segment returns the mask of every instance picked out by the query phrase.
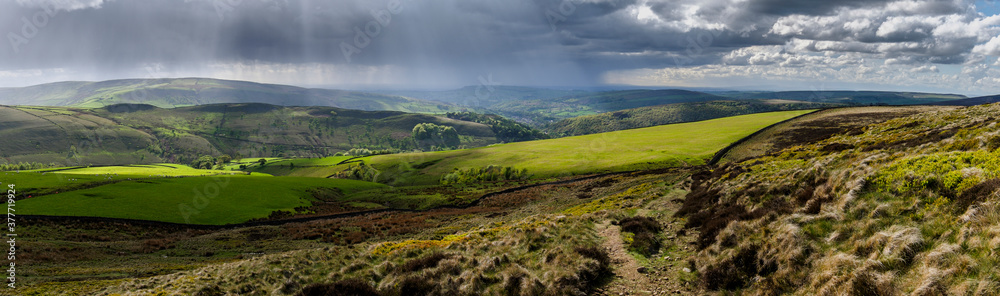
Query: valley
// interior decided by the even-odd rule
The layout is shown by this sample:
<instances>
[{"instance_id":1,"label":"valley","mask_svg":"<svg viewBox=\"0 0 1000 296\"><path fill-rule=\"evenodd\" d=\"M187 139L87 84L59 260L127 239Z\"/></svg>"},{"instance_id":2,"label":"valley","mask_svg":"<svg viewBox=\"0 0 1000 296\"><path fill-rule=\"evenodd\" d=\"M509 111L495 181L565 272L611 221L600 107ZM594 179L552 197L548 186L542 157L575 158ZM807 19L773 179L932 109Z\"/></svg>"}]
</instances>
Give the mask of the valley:
<instances>
[{"instance_id":1,"label":"valley","mask_svg":"<svg viewBox=\"0 0 1000 296\"><path fill-rule=\"evenodd\" d=\"M842 103L726 99L635 108L572 118L567 134L552 135L500 116L466 112L434 115L388 111L363 111L326 107L286 107L256 103L218 104L171 108L126 103L101 108L4 106L1 134L31 141L3 142L8 171L0 172L1 183L17 185L20 295L175 295L320 295L352 292L364 295L497 294L533 295L546 294L650 295L807 292L812 293L884 293L990 288L989 265L963 273L939 273L950 265L929 258L961 242L975 249L948 253L977 261L988 235L970 236L980 210L986 211L993 192L996 106L849 106ZM861 276L828 275L824 268L857 270ZM822 275L839 285L828 284L809 275Z\"/></svg>"}]
</instances>

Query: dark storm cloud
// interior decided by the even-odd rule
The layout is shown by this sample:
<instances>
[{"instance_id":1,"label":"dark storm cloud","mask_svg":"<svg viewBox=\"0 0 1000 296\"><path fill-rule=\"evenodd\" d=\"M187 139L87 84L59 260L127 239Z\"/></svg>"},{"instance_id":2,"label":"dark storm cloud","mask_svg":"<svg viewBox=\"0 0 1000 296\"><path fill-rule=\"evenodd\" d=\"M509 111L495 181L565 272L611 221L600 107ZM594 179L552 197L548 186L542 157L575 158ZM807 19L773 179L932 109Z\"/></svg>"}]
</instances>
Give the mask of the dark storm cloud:
<instances>
[{"instance_id":1,"label":"dark storm cloud","mask_svg":"<svg viewBox=\"0 0 1000 296\"><path fill-rule=\"evenodd\" d=\"M812 15L831 15L836 9L845 8L872 7L880 6L893 1L889 0L799 0L795 1L779 0L752 0L747 4L748 12L767 15L784 16L795 14Z\"/></svg>"},{"instance_id":2,"label":"dark storm cloud","mask_svg":"<svg viewBox=\"0 0 1000 296\"><path fill-rule=\"evenodd\" d=\"M475 83L477 76L495 72L512 84L596 84L607 71L642 68L658 69L717 64L737 49L794 44L803 52L860 53L914 63L963 63L973 48L988 41L990 32L969 35L936 33L939 27L974 24L979 19L965 1L759 0L741 1L727 0L405 0L397 13L388 12L390 0L278 0L144 0L0 0L0 34L6 34L0 49L0 71L61 68L71 71L135 77L135 70L152 64L183 74L185 69L202 69L211 64L321 64L349 67L396 67L417 80L460 80L452 83ZM992 46L978 51L994 52ZM799 60L785 64L804 65Z\"/></svg>"}]
</instances>

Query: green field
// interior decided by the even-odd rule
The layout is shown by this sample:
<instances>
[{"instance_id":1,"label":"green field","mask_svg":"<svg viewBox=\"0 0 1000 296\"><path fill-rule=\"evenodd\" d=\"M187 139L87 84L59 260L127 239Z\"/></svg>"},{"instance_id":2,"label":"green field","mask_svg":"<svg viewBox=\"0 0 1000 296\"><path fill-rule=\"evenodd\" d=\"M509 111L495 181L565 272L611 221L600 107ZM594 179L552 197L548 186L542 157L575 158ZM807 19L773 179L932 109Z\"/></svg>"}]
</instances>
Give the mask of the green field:
<instances>
[{"instance_id":1,"label":"green field","mask_svg":"<svg viewBox=\"0 0 1000 296\"><path fill-rule=\"evenodd\" d=\"M476 168L494 165L526 169L537 178L616 171L621 171L703 164L720 149L760 129L778 122L811 112L811 110L803 110L754 114L702 121L547 140L514 143L471 149L439 152L381 155L361 159L380 171L378 182L401 185L436 184L441 177L455 169ZM325 172L331 174L350 165L344 165Z\"/></svg>"},{"instance_id":2,"label":"green field","mask_svg":"<svg viewBox=\"0 0 1000 296\"><path fill-rule=\"evenodd\" d=\"M385 187L379 184L349 180L291 177L218 177L205 177L171 178L121 182L109 185L17 201L18 214L30 215L82 216L120 218L183 223L218 225L244 222L251 219L267 217L274 211L294 211L297 207L310 205L313 200L305 190L313 188L338 188L346 193Z\"/></svg>"},{"instance_id":3,"label":"green field","mask_svg":"<svg viewBox=\"0 0 1000 296\"><path fill-rule=\"evenodd\" d=\"M111 175L133 177L170 177L193 176L230 175L245 175L245 172L241 172L222 170L209 170L195 169L185 165L171 164L154 164L150 165L105 166L97 167L87 167L71 169L60 168L58 169L45 169L32 172L48 172L56 174L79 175ZM266 174L258 173L254 174L258 176L266 176Z\"/></svg>"},{"instance_id":4,"label":"green field","mask_svg":"<svg viewBox=\"0 0 1000 296\"><path fill-rule=\"evenodd\" d=\"M437 193L406 193L406 198L396 200L401 194L373 183L325 178L359 163L340 164L353 157L339 156L313 159L270 159L252 175L223 170L198 170L182 165L165 164L52 169L18 173L8 172L2 173L6 181L16 184L22 192L30 192L39 196L17 202L21 214L108 217L197 224L230 224L266 217L275 211L293 211L314 201L307 189L322 187L339 188L346 194L338 200L356 203L366 208L379 207L429 208L450 203ZM436 185L442 176L456 169L477 168L493 165L525 169L537 179L581 174L648 169L702 164L721 148L762 128L811 111L787 111L738 116L711 120L556 139L513 143L463 150L371 156L359 159L381 171L374 181L394 185Z\"/></svg>"}]
</instances>

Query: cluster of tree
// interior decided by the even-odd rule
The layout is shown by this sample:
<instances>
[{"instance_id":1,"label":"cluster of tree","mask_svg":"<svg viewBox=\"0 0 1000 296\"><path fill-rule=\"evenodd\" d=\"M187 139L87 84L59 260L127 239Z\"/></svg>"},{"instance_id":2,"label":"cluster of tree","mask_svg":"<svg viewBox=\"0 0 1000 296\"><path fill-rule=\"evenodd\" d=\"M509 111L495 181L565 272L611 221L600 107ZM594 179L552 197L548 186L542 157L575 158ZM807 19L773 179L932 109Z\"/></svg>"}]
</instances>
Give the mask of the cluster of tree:
<instances>
[{"instance_id":1,"label":"cluster of tree","mask_svg":"<svg viewBox=\"0 0 1000 296\"><path fill-rule=\"evenodd\" d=\"M442 177L440 182L444 185L455 184L463 184L485 182L490 182L514 180L524 180L530 177L526 169L518 169L511 167L506 167L490 165L482 168L473 168L462 170L456 168L453 172Z\"/></svg>"},{"instance_id":2,"label":"cluster of tree","mask_svg":"<svg viewBox=\"0 0 1000 296\"><path fill-rule=\"evenodd\" d=\"M412 136L416 143L420 148L441 147L458 147L461 143L457 130L454 127L437 125L432 123L422 123L415 125L412 131Z\"/></svg>"},{"instance_id":3,"label":"cluster of tree","mask_svg":"<svg viewBox=\"0 0 1000 296\"><path fill-rule=\"evenodd\" d=\"M338 173L333 176L335 178L360 180L364 181L377 182L380 171L373 167L363 162L362 162L357 165L353 166L346 170Z\"/></svg>"},{"instance_id":4,"label":"cluster of tree","mask_svg":"<svg viewBox=\"0 0 1000 296\"><path fill-rule=\"evenodd\" d=\"M392 154L399 153L401 150L393 148L387 149L379 149L357 148L353 148L346 152L339 152L334 156L367 156L388 154Z\"/></svg>"},{"instance_id":5,"label":"cluster of tree","mask_svg":"<svg viewBox=\"0 0 1000 296\"><path fill-rule=\"evenodd\" d=\"M191 162L190 167L197 169L222 169L224 165L228 164L232 162L232 157L228 155L223 155L217 158L212 156L207 155L203 155Z\"/></svg>"},{"instance_id":6,"label":"cluster of tree","mask_svg":"<svg viewBox=\"0 0 1000 296\"><path fill-rule=\"evenodd\" d=\"M482 114L471 112L452 112L445 115L449 118L466 121L476 122L490 126L496 136L500 141L507 142L512 142L527 141L539 139L546 139L550 137L543 132L526 125L514 121L495 114Z\"/></svg>"},{"instance_id":7,"label":"cluster of tree","mask_svg":"<svg viewBox=\"0 0 1000 296\"><path fill-rule=\"evenodd\" d=\"M0 171L9 171L32 170L60 167L60 165L53 163L48 164L33 162L28 163L24 162L20 162L18 163L8 163L0 164Z\"/></svg>"}]
</instances>

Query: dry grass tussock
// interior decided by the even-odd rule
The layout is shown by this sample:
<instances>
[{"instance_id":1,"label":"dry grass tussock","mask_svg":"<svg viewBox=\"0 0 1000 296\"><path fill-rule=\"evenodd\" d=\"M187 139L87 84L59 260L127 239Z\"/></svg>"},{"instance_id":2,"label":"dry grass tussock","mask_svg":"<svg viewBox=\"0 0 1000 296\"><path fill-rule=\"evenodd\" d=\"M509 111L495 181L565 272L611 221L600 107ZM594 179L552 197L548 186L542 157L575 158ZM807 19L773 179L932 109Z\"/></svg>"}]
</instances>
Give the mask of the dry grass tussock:
<instances>
[{"instance_id":1,"label":"dry grass tussock","mask_svg":"<svg viewBox=\"0 0 1000 296\"><path fill-rule=\"evenodd\" d=\"M693 259L703 286L711 290L734 291L749 295L997 295L1000 284L1000 157L1000 128L993 117L1000 113L1000 104L924 113L867 126L859 133L834 135L816 143L794 146L763 156L715 168L692 177L692 189L680 214L689 219L687 226L701 229L700 251Z\"/></svg>"},{"instance_id":2,"label":"dry grass tussock","mask_svg":"<svg viewBox=\"0 0 1000 296\"><path fill-rule=\"evenodd\" d=\"M174 274L130 281L104 290L99 295L143 295L160 293L186 295L509 295L586 295L592 285L608 275L610 261L604 250L597 247L602 239L593 231L593 222L589 218L569 217L558 215L540 215L509 223L496 223L475 230L448 236L439 240L410 240L296 251L258 257L237 262L220 264Z\"/></svg>"}]
</instances>

